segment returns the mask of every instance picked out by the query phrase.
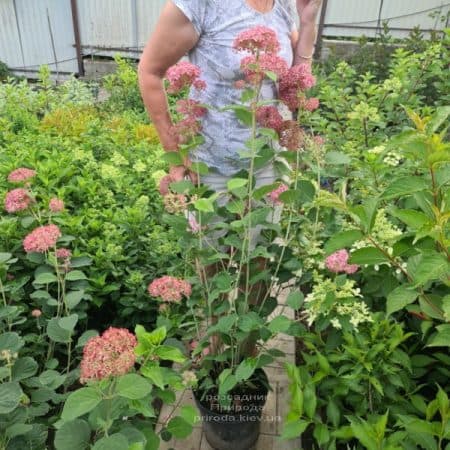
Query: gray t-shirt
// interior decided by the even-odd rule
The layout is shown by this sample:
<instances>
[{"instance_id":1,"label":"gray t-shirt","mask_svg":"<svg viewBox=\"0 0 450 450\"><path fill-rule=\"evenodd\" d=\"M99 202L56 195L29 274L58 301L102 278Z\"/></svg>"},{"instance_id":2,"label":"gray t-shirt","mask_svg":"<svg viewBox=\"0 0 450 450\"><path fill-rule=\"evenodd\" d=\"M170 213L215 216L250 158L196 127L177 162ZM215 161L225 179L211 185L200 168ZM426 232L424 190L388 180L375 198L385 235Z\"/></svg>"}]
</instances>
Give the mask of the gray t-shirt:
<instances>
[{"instance_id":1,"label":"gray t-shirt","mask_svg":"<svg viewBox=\"0 0 450 450\"><path fill-rule=\"evenodd\" d=\"M234 40L239 33L257 25L263 25L271 28L276 32L281 45L280 55L291 65L293 58L291 35L296 26L294 9L290 0L274 0L274 8L269 13L261 13L249 6L246 0L171 0L181 10L192 23L199 36L199 41L189 54L190 61L200 67L203 79L207 84L206 89L200 92L193 90L191 97L214 108L218 108L239 103L242 92L234 87L234 82L243 78L240 68L240 60L248 54L235 52L232 47ZM227 177L246 167L238 152L244 149L244 144L250 137L249 129L238 121L233 111L222 112L211 109L202 119L204 143L193 151L191 157L193 161L201 161ZM275 83L265 80L261 97L267 101L276 97Z\"/></svg>"}]
</instances>

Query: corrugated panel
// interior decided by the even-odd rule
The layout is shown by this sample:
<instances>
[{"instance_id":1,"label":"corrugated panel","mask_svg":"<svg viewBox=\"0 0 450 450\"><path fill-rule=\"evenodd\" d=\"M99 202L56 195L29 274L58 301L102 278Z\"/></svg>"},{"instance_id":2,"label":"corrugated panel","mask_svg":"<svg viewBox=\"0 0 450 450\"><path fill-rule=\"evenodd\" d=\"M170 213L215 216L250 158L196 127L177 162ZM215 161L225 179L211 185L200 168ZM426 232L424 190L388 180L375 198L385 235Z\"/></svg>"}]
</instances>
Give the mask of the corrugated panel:
<instances>
[{"instance_id":1,"label":"corrugated panel","mask_svg":"<svg viewBox=\"0 0 450 450\"><path fill-rule=\"evenodd\" d=\"M12 0L0 1L0 60L6 63L8 66L13 67L24 65L23 55L21 50L19 33L18 31L13 1Z\"/></svg>"},{"instance_id":2,"label":"corrugated panel","mask_svg":"<svg viewBox=\"0 0 450 450\"><path fill-rule=\"evenodd\" d=\"M70 5L70 0L1 0L0 5L0 11L2 27L0 46L0 59L6 62L8 66L16 71L37 71L41 65L49 65L53 71L60 72L77 73L76 53L73 45L74 39Z\"/></svg>"},{"instance_id":3,"label":"corrugated panel","mask_svg":"<svg viewBox=\"0 0 450 450\"><path fill-rule=\"evenodd\" d=\"M362 0L329 0L325 22L325 29L324 34L330 36L360 36L364 34L369 37L375 37L377 33L377 26L381 25L383 21L387 21L394 37L405 37L409 31L396 30L396 28L411 29L418 25L423 29L443 29L444 25L429 17L430 12L440 10L444 13L448 11L450 6L448 0L398 0L394 1L388 0L365 0L362 7Z\"/></svg>"},{"instance_id":4,"label":"corrugated panel","mask_svg":"<svg viewBox=\"0 0 450 450\"><path fill-rule=\"evenodd\" d=\"M113 53L118 53L138 55L145 44L158 18L162 8L167 0L98 0L94 2L90 0L78 0L81 38L84 52L99 55L111 55L111 49Z\"/></svg>"}]
</instances>

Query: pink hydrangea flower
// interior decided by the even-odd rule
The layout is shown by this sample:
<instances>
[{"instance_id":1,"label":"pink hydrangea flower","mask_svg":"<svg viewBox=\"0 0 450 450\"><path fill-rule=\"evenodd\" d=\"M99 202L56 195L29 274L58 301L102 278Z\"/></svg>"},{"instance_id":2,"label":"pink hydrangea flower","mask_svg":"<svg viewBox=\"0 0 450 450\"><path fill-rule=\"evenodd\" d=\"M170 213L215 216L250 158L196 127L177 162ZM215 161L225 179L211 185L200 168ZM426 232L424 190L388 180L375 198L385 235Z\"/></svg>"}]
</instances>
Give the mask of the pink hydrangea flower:
<instances>
[{"instance_id":1,"label":"pink hydrangea flower","mask_svg":"<svg viewBox=\"0 0 450 450\"><path fill-rule=\"evenodd\" d=\"M6 194L5 201L5 210L9 213L13 213L25 210L28 208L32 200L27 190L22 188L18 188L10 191Z\"/></svg>"},{"instance_id":2,"label":"pink hydrangea flower","mask_svg":"<svg viewBox=\"0 0 450 450\"><path fill-rule=\"evenodd\" d=\"M56 257L59 259L63 260L67 260L71 258L72 254L71 250L66 248L58 248L56 251Z\"/></svg>"},{"instance_id":3,"label":"pink hydrangea flower","mask_svg":"<svg viewBox=\"0 0 450 450\"><path fill-rule=\"evenodd\" d=\"M168 69L166 76L169 83L168 92L171 93L178 93L184 89L193 86L198 90L204 89L206 85L203 80L199 80L201 73L200 68L190 62L182 61Z\"/></svg>"},{"instance_id":4,"label":"pink hydrangea flower","mask_svg":"<svg viewBox=\"0 0 450 450\"><path fill-rule=\"evenodd\" d=\"M31 169L25 168L18 168L11 172L8 176L8 181L14 183L22 182L27 181L36 176L36 171Z\"/></svg>"},{"instance_id":5,"label":"pink hydrangea flower","mask_svg":"<svg viewBox=\"0 0 450 450\"><path fill-rule=\"evenodd\" d=\"M156 298L160 298L166 302L180 302L183 296L188 297L191 295L192 290L191 286L187 281L179 279L174 277L168 276L164 276L154 280L148 287L148 291L151 296Z\"/></svg>"},{"instance_id":6,"label":"pink hydrangea flower","mask_svg":"<svg viewBox=\"0 0 450 450\"><path fill-rule=\"evenodd\" d=\"M239 80L235 81L234 85L236 89L244 89L246 85L246 84L245 80Z\"/></svg>"},{"instance_id":7,"label":"pink hydrangea flower","mask_svg":"<svg viewBox=\"0 0 450 450\"><path fill-rule=\"evenodd\" d=\"M288 186L284 184L281 184L280 186L268 194L268 198L270 202L274 205L279 205L283 204L283 203L279 197L282 193L288 190Z\"/></svg>"},{"instance_id":8,"label":"pink hydrangea flower","mask_svg":"<svg viewBox=\"0 0 450 450\"><path fill-rule=\"evenodd\" d=\"M60 212L64 210L64 201L58 198L51 198L49 204L49 208L51 212L56 213Z\"/></svg>"},{"instance_id":9,"label":"pink hydrangea flower","mask_svg":"<svg viewBox=\"0 0 450 450\"><path fill-rule=\"evenodd\" d=\"M33 311L32 309L31 315L36 318L38 318L42 315L42 311L39 309L34 309Z\"/></svg>"},{"instance_id":10,"label":"pink hydrangea flower","mask_svg":"<svg viewBox=\"0 0 450 450\"><path fill-rule=\"evenodd\" d=\"M246 79L250 84L259 84L264 79L266 72L272 72L276 74L279 79L284 76L288 69L287 62L282 57L272 54L262 54L258 56L252 55L245 57L241 60L241 71L243 72Z\"/></svg>"},{"instance_id":11,"label":"pink hydrangea flower","mask_svg":"<svg viewBox=\"0 0 450 450\"><path fill-rule=\"evenodd\" d=\"M96 381L111 377L124 375L130 371L135 364L136 358L134 350L137 345L136 337L126 329L109 327L102 335L91 338L86 344L83 351L83 356L80 367L80 379L81 383L85 383L89 381Z\"/></svg>"},{"instance_id":12,"label":"pink hydrangea flower","mask_svg":"<svg viewBox=\"0 0 450 450\"><path fill-rule=\"evenodd\" d=\"M359 266L354 264L350 265L348 264L349 254L346 249L342 249L337 251L330 255L326 258L325 263L327 269L334 273L344 273L353 274L358 270Z\"/></svg>"},{"instance_id":13,"label":"pink hydrangea flower","mask_svg":"<svg viewBox=\"0 0 450 450\"><path fill-rule=\"evenodd\" d=\"M25 237L23 244L24 249L27 253L34 252L43 253L54 247L59 237L61 237L61 232L59 228L53 224L42 226L38 227Z\"/></svg>"},{"instance_id":14,"label":"pink hydrangea flower","mask_svg":"<svg viewBox=\"0 0 450 450\"><path fill-rule=\"evenodd\" d=\"M207 110L204 106L201 106L201 103L195 100L189 99L182 99L177 102L177 112L186 116L194 117L199 118L206 114Z\"/></svg>"},{"instance_id":15,"label":"pink hydrangea flower","mask_svg":"<svg viewBox=\"0 0 450 450\"><path fill-rule=\"evenodd\" d=\"M278 40L276 32L272 29L266 26L258 25L242 32L237 36L233 44L233 48L238 51L246 51L255 54L264 52L265 53L277 53L280 49L280 44Z\"/></svg>"},{"instance_id":16,"label":"pink hydrangea flower","mask_svg":"<svg viewBox=\"0 0 450 450\"><path fill-rule=\"evenodd\" d=\"M259 125L263 127L273 129L278 132L280 129L283 122L283 118L278 110L275 106L259 106L256 112L256 119Z\"/></svg>"}]
</instances>

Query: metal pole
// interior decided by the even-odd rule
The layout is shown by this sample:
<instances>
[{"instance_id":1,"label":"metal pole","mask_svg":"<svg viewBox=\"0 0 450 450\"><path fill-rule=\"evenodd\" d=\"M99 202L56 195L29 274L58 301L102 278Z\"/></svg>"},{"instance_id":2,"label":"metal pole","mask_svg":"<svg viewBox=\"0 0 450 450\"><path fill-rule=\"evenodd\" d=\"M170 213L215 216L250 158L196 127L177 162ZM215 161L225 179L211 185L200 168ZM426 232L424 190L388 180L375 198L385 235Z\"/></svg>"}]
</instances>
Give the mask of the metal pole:
<instances>
[{"instance_id":1,"label":"metal pole","mask_svg":"<svg viewBox=\"0 0 450 450\"><path fill-rule=\"evenodd\" d=\"M84 68L82 50L80 32L79 22L78 7L77 0L71 0L71 5L72 19L74 31L75 46L76 50L78 66L78 72L79 76L84 76L85 73Z\"/></svg>"},{"instance_id":2,"label":"metal pole","mask_svg":"<svg viewBox=\"0 0 450 450\"><path fill-rule=\"evenodd\" d=\"M316 48L315 55L314 55L317 60L321 57L323 41L323 33L325 25L325 21L328 4L328 0L323 0L320 17L318 32Z\"/></svg>"},{"instance_id":3,"label":"metal pole","mask_svg":"<svg viewBox=\"0 0 450 450\"><path fill-rule=\"evenodd\" d=\"M138 15L138 11L137 0L131 0L131 14L132 24L133 44L136 49L136 53L138 51L139 43L139 28Z\"/></svg>"}]
</instances>

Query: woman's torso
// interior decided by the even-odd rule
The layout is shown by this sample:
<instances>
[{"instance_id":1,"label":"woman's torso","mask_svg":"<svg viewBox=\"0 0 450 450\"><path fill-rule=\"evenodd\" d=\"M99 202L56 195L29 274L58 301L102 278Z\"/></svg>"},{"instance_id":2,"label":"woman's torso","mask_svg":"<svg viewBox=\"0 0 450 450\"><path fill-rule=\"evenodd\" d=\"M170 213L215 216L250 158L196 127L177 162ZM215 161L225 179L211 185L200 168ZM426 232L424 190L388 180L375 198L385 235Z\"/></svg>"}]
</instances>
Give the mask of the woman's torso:
<instances>
[{"instance_id":1,"label":"woman's torso","mask_svg":"<svg viewBox=\"0 0 450 450\"><path fill-rule=\"evenodd\" d=\"M205 90L191 93L193 98L213 107L202 120L204 143L197 148L191 156L194 161L201 161L224 175L231 175L246 166L238 154L250 136L250 130L239 122L232 111L220 112L215 110L227 105L240 103L241 91L234 86L235 81L242 79L240 68L240 61L245 54L237 53L232 47L236 36L241 32L257 25L264 25L271 28L276 32L281 45L280 55L291 65L293 58L291 35L295 25L293 13L289 0L274 0L273 10L266 13L260 13L248 5L245 0L173 0L181 9L192 8L188 13L192 16L192 21L199 34L199 41L189 54L190 61L200 67L203 79L207 85ZM262 87L262 98L266 100L275 98L276 94L275 84L267 80Z\"/></svg>"}]
</instances>

